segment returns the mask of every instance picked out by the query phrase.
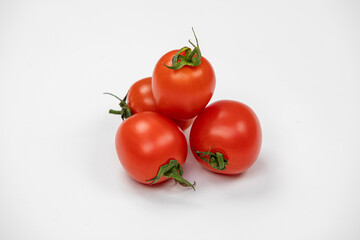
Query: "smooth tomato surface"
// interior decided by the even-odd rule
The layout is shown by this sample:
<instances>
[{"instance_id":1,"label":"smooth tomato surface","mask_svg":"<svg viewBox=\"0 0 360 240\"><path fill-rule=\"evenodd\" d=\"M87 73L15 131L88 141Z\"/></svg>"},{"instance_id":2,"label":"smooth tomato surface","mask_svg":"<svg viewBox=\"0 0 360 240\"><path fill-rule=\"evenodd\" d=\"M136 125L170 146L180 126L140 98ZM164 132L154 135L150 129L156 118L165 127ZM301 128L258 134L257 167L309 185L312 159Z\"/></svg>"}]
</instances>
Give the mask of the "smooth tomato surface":
<instances>
[{"instance_id":1,"label":"smooth tomato surface","mask_svg":"<svg viewBox=\"0 0 360 240\"><path fill-rule=\"evenodd\" d=\"M255 161L259 154L262 140L261 127L258 119L254 112L246 105L239 102L228 100L222 100L214 103L205 108L194 121L190 134L190 146L197 151L203 151L220 152L228 161L228 165L225 170L218 170L213 168L207 163L198 157L198 155L192 150L194 156L203 167L214 172L225 174L238 174L248 169Z\"/></svg>"},{"instance_id":2,"label":"smooth tomato surface","mask_svg":"<svg viewBox=\"0 0 360 240\"><path fill-rule=\"evenodd\" d=\"M131 110L133 114L145 111L149 111L158 112L155 100L153 95L151 83L151 76L140 80L136 82L130 87L127 98L127 103ZM187 120L173 120L182 130L186 130L192 123L195 119L191 119Z\"/></svg>"},{"instance_id":3,"label":"smooth tomato surface","mask_svg":"<svg viewBox=\"0 0 360 240\"><path fill-rule=\"evenodd\" d=\"M169 66L172 64L172 57L176 54L177 50L173 50L162 56L155 66L153 73L152 88L158 111L168 117L175 119L184 120L194 118L204 109L211 98L215 89L215 73L210 63L203 57L201 57L201 64L195 67L185 66L178 70L169 69L163 65L163 63Z\"/></svg>"},{"instance_id":4,"label":"smooth tomato surface","mask_svg":"<svg viewBox=\"0 0 360 240\"><path fill-rule=\"evenodd\" d=\"M130 117L123 122L118 129L115 140L116 149L119 160L126 171L131 177L137 181L146 184L150 184L146 180L154 178L163 164L168 164L171 159L177 160L181 166L185 163L187 155L187 143L184 135L174 122L160 114L155 112L140 112ZM161 182L167 179L163 175L158 182Z\"/></svg>"},{"instance_id":5,"label":"smooth tomato surface","mask_svg":"<svg viewBox=\"0 0 360 240\"><path fill-rule=\"evenodd\" d=\"M151 77L147 77L136 82L130 87L127 98L127 103L131 110L133 114L134 114L145 111L151 111L156 112L157 110L156 104L153 95L151 85Z\"/></svg>"}]
</instances>

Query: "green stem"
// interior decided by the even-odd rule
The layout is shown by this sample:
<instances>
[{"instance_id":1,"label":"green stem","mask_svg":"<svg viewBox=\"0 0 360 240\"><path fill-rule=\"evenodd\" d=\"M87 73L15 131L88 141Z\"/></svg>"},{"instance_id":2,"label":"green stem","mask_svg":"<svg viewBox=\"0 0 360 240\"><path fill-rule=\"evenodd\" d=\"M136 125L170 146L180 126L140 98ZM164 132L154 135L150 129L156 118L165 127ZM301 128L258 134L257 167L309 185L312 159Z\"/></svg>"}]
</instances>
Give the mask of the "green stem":
<instances>
[{"instance_id":1,"label":"green stem","mask_svg":"<svg viewBox=\"0 0 360 240\"><path fill-rule=\"evenodd\" d=\"M195 67L201 64L201 53L197 37L193 28L192 29L193 33L195 37L197 45L193 44L189 39L189 43L195 48L192 51L191 48L187 47L186 46L182 48L173 56L172 61L172 66L167 66L164 62L163 65L170 69L174 70L178 70L185 66L190 66ZM184 52L184 56L180 55L181 52Z\"/></svg>"},{"instance_id":2,"label":"green stem","mask_svg":"<svg viewBox=\"0 0 360 240\"><path fill-rule=\"evenodd\" d=\"M182 167L176 160L172 159L173 160L170 160L168 164L165 164L161 166L157 174L154 178L145 181L151 181L150 185L154 184L159 181L159 180L163 175L167 178L172 178L183 187L191 187L195 192L195 182L192 184L182 177L183 173L183 171Z\"/></svg>"},{"instance_id":3,"label":"green stem","mask_svg":"<svg viewBox=\"0 0 360 240\"><path fill-rule=\"evenodd\" d=\"M117 114L120 115L124 112L122 111L110 109L109 112L109 113L113 114Z\"/></svg>"},{"instance_id":4,"label":"green stem","mask_svg":"<svg viewBox=\"0 0 360 240\"><path fill-rule=\"evenodd\" d=\"M212 149L209 149L209 151L197 151L194 149L192 150L196 153L198 157L207 163L213 168L221 171L225 170L227 165L228 165L228 160L223 157L223 154L219 153L221 152L216 152L214 153L210 151Z\"/></svg>"},{"instance_id":5,"label":"green stem","mask_svg":"<svg viewBox=\"0 0 360 240\"><path fill-rule=\"evenodd\" d=\"M107 94L112 96L116 98L120 101L119 105L121 109L122 110L116 110L110 109L108 113L115 114L121 115L122 120L124 120L130 117L132 114L130 107L126 104L127 94L126 95L123 99L121 99L115 95L111 93L106 92L103 94Z\"/></svg>"}]
</instances>

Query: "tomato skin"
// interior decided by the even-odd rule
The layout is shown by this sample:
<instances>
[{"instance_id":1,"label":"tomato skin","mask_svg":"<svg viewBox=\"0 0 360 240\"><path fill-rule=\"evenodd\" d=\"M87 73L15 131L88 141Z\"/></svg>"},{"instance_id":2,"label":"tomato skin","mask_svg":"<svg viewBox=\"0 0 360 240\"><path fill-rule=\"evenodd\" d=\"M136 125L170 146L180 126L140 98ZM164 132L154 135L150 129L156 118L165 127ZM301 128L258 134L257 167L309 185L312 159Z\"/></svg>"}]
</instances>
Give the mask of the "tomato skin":
<instances>
[{"instance_id":1,"label":"tomato skin","mask_svg":"<svg viewBox=\"0 0 360 240\"><path fill-rule=\"evenodd\" d=\"M201 57L201 64L195 67L185 66L178 70L172 70L167 68L163 64L170 66L172 65L172 57L176 54L178 50L173 50L162 56L155 66L153 73L152 87L155 100L159 112L172 119L184 120L194 118L199 114L201 110L205 108L212 96L215 89L216 80L214 71L211 65L206 58Z\"/></svg>"},{"instance_id":2,"label":"tomato skin","mask_svg":"<svg viewBox=\"0 0 360 240\"><path fill-rule=\"evenodd\" d=\"M195 120L192 126L190 134L190 144L194 156L203 167L211 171L224 174L237 174L246 170L254 163L258 156L261 148L262 136L260 123L256 115L251 108L244 104L236 101L228 100L223 100L213 103L203 110ZM212 152L220 152L229 163L225 170L218 170L213 168L207 163L198 157L194 150L199 151L209 151L210 147Z\"/></svg>"},{"instance_id":3,"label":"tomato skin","mask_svg":"<svg viewBox=\"0 0 360 240\"><path fill-rule=\"evenodd\" d=\"M149 111L158 112L155 100L153 95L151 82L152 78L151 77L147 77L136 82L130 87L127 98L127 103L131 110L133 114L145 111ZM183 120L176 120L172 119L183 131L187 129L192 123L195 119Z\"/></svg>"},{"instance_id":4,"label":"tomato skin","mask_svg":"<svg viewBox=\"0 0 360 240\"><path fill-rule=\"evenodd\" d=\"M156 104L153 95L151 85L151 77L147 77L136 82L130 87L127 98L127 103L131 110L133 114L134 114L145 111L151 111L156 112L157 110Z\"/></svg>"},{"instance_id":5,"label":"tomato skin","mask_svg":"<svg viewBox=\"0 0 360 240\"><path fill-rule=\"evenodd\" d=\"M118 129L115 139L115 144L118 157L122 165L128 174L135 180L144 184L150 184L146 180L154 178L157 174L161 166L168 163L172 159L177 160L180 165L184 165L187 155L187 143L184 135L174 122L160 114L155 112L148 112L144 111L136 114L130 117L123 122ZM157 183L162 182L168 179L163 176Z\"/></svg>"}]
</instances>

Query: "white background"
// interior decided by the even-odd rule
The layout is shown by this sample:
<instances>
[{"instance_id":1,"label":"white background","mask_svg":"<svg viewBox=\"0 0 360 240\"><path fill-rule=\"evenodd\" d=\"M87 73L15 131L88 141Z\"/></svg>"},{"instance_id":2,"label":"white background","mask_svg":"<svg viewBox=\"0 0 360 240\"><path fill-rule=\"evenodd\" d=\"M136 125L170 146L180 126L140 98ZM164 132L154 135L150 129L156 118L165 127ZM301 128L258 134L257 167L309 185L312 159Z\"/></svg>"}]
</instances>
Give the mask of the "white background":
<instances>
[{"instance_id":1,"label":"white background","mask_svg":"<svg viewBox=\"0 0 360 240\"><path fill-rule=\"evenodd\" d=\"M347 0L328 1L119 1L0 1L0 239L275 239L360 239L360 107L360 2ZM134 81L151 75L156 62L165 52L184 46L192 35L191 26L196 30L203 55L212 63L217 75L217 86L212 100L232 99L247 103L257 114L263 127L263 146L258 160L246 173L239 176L227 177L204 171L190 155L184 168L186 178L197 182L197 192L182 188L171 181L152 187L141 185L130 179L120 165L115 152L114 136L121 119L107 113L108 109L117 107L116 99L102 94L106 90L123 96Z\"/></svg>"}]
</instances>

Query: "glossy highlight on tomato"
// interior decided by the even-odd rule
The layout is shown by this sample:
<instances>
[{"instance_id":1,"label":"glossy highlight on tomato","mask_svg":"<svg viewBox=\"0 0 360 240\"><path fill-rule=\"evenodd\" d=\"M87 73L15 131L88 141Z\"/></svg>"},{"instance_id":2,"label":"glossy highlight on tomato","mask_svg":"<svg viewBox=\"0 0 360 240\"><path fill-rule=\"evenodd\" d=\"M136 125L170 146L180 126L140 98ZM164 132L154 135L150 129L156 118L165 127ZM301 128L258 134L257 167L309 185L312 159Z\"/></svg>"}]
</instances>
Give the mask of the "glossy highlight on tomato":
<instances>
[{"instance_id":1,"label":"glossy highlight on tomato","mask_svg":"<svg viewBox=\"0 0 360 240\"><path fill-rule=\"evenodd\" d=\"M236 101L228 100L222 100L211 104L200 113L193 123L190 133L190 145L195 159L205 168L211 171L224 174L238 174L248 169L256 160L260 152L262 140L262 136L260 123L256 115L251 108L244 104ZM216 161L219 155L225 161L220 168ZM211 162L209 154L203 154L207 152L212 152L213 167L207 161Z\"/></svg>"}]
</instances>

